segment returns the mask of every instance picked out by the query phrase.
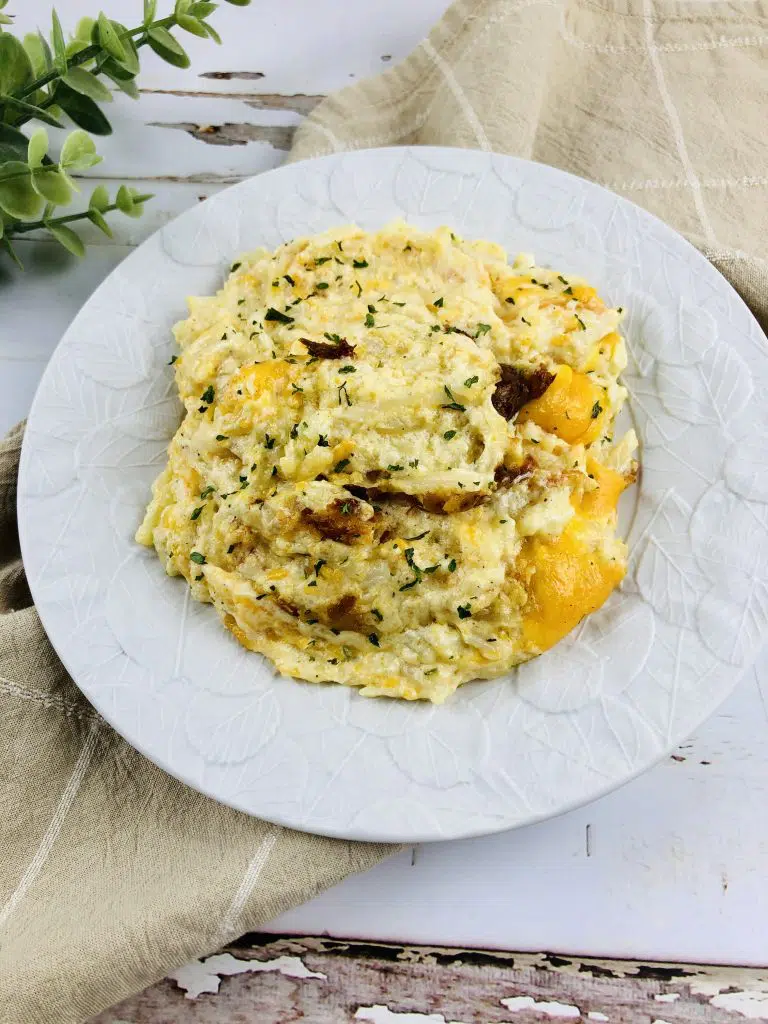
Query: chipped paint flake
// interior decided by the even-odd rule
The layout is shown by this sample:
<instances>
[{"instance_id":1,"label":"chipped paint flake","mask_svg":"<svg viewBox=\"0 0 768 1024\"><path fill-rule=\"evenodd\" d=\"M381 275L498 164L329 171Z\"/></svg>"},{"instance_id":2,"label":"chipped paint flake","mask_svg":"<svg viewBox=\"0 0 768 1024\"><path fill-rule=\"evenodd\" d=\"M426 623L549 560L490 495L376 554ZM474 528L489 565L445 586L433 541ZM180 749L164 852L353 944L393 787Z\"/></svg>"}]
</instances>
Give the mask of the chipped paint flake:
<instances>
[{"instance_id":1,"label":"chipped paint flake","mask_svg":"<svg viewBox=\"0 0 768 1024\"><path fill-rule=\"evenodd\" d=\"M558 1002L536 1001L532 996L518 996L500 1000L501 1004L513 1012L518 1012L528 1009L533 1009L537 1012L552 1017L575 1018L581 1017L581 1012L577 1006Z\"/></svg>"},{"instance_id":2,"label":"chipped paint flake","mask_svg":"<svg viewBox=\"0 0 768 1024\"><path fill-rule=\"evenodd\" d=\"M417 1012L396 1012L381 1004L376 1004L369 1006L359 1006L355 1013L355 1020L365 1021L371 1024L465 1024L465 1022L455 1021L447 1021L442 1014L425 1014Z\"/></svg>"},{"instance_id":3,"label":"chipped paint flake","mask_svg":"<svg viewBox=\"0 0 768 1024\"><path fill-rule=\"evenodd\" d=\"M313 978L325 980L327 976L322 973L310 971L298 956L281 956L275 959L266 961L254 960L239 960L228 953L211 955L203 961L194 961L170 973L167 977L185 991L187 999L194 1000L204 993L218 993L222 976L231 976L247 973L276 972L292 978L302 979Z\"/></svg>"},{"instance_id":4,"label":"chipped paint flake","mask_svg":"<svg viewBox=\"0 0 768 1024\"><path fill-rule=\"evenodd\" d=\"M587 1013L587 1019L598 1021L605 1022L609 1021L609 1017L601 1012L595 1011L591 1011Z\"/></svg>"},{"instance_id":5,"label":"chipped paint flake","mask_svg":"<svg viewBox=\"0 0 768 1024\"><path fill-rule=\"evenodd\" d=\"M673 993L655 994L653 999L658 1002L671 1003L676 1001L680 998L680 994L672 992Z\"/></svg>"}]
</instances>

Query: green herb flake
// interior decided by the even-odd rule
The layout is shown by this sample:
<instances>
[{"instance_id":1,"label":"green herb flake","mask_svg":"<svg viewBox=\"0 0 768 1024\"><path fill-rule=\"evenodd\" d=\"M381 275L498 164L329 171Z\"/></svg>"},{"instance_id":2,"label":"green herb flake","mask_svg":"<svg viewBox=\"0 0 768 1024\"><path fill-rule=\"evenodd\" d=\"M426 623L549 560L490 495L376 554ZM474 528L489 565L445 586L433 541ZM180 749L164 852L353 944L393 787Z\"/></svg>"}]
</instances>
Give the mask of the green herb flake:
<instances>
[{"instance_id":1,"label":"green herb flake","mask_svg":"<svg viewBox=\"0 0 768 1024\"><path fill-rule=\"evenodd\" d=\"M391 464L387 466L387 470L391 472L401 471L405 468L401 465L395 464Z\"/></svg>"},{"instance_id":2,"label":"green herb flake","mask_svg":"<svg viewBox=\"0 0 768 1024\"><path fill-rule=\"evenodd\" d=\"M326 560L320 558L314 565L314 571L316 576L319 576L319 573L323 565L327 564Z\"/></svg>"},{"instance_id":3,"label":"green herb flake","mask_svg":"<svg viewBox=\"0 0 768 1024\"><path fill-rule=\"evenodd\" d=\"M277 466L273 466L271 474L272 477L277 476L278 470L277 471Z\"/></svg>"},{"instance_id":4,"label":"green herb flake","mask_svg":"<svg viewBox=\"0 0 768 1024\"><path fill-rule=\"evenodd\" d=\"M196 551L192 551L190 555L190 561L194 562L195 564L202 565L206 564L206 557L202 554Z\"/></svg>"},{"instance_id":5,"label":"green herb flake","mask_svg":"<svg viewBox=\"0 0 768 1024\"><path fill-rule=\"evenodd\" d=\"M169 361L167 365L172 365L178 360L178 356L174 354Z\"/></svg>"},{"instance_id":6,"label":"green herb flake","mask_svg":"<svg viewBox=\"0 0 768 1024\"><path fill-rule=\"evenodd\" d=\"M293 382L291 383L292 391L295 393L303 393L304 389Z\"/></svg>"},{"instance_id":7,"label":"green herb flake","mask_svg":"<svg viewBox=\"0 0 768 1024\"><path fill-rule=\"evenodd\" d=\"M333 472L338 473L342 472L350 463L351 460L348 457L339 461L334 467Z\"/></svg>"},{"instance_id":8,"label":"green herb flake","mask_svg":"<svg viewBox=\"0 0 768 1024\"><path fill-rule=\"evenodd\" d=\"M437 668L431 668L433 669L423 671L425 676L430 676L438 672Z\"/></svg>"},{"instance_id":9,"label":"green herb flake","mask_svg":"<svg viewBox=\"0 0 768 1024\"><path fill-rule=\"evenodd\" d=\"M338 373L345 374L350 374L356 372L356 367L349 365L345 365L338 370Z\"/></svg>"},{"instance_id":10,"label":"green herb flake","mask_svg":"<svg viewBox=\"0 0 768 1024\"><path fill-rule=\"evenodd\" d=\"M299 424L295 423L292 427L290 433L290 439L296 439L298 435L298 428Z\"/></svg>"},{"instance_id":11,"label":"green herb flake","mask_svg":"<svg viewBox=\"0 0 768 1024\"><path fill-rule=\"evenodd\" d=\"M505 299L505 302L509 304L514 305L516 304L514 298L510 296Z\"/></svg>"},{"instance_id":12,"label":"green herb flake","mask_svg":"<svg viewBox=\"0 0 768 1024\"><path fill-rule=\"evenodd\" d=\"M371 609L371 614L375 617L378 622L383 622L383 616L379 610L375 608Z\"/></svg>"},{"instance_id":13,"label":"green herb flake","mask_svg":"<svg viewBox=\"0 0 768 1024\"><path fill-rule=\"evenodd\" d=\"M452 573L456 571L457 565L456 560L452 558L448 565L448 571Z\"/></svg>"},{"instance_id":14,"label":"green herb flake","mask_svg":"<svg viewBox=\"0 0 768 1024\"><path fill-rule=\"evenodd\" d=\"M265 437L264 447L268 450L272 450L274 447L276 439L272 437L266 432Z\"/></svg>"},{"instance_id":15,"label":"green herb flake","mask_svg":"<svg viewBox=\"0 0 768 1024\"><path fill-rule=\"evenodd\" d=\"M341 505L340 510L341 514L346 515L350 514L351 508L350 502L345 502Z\"/></svg>"},{"instance_id":16,"label":"green herb flake","mask_svg":"<svg viewBox=\"0 0 768 1024\"><path fill-rule=\"evenodd\" d=\"M204 499L208 497L213 494L215 490L214 486L208 485L200 494L200 498Z\"/></svg>"},{"instance_id":17,"label":"green herb flake","mask_svg":"<svg viewBox=\"0 0 768 1024\"><path fill-rule=\"evenodd\" d=\"M320 282L316 284L316 289L319 290L326 290L329 288L329 284L326 282Z\"/></svg>"},{"instance_id":18,"label":"green herb flake","mask_svg":"<svg viewBox=\"0 0 768 1024\"><path fill-rule=\"evenodd\" d=\"M230 268L230 272L233 272L240 268L241 264L241 262L236 262L232 264Z\"/></svg>"},{"instance_id":19,"label":"green herb flake","mask_svg":"<svg viewBox=\"0 0 768 1024\"><path fill-rule=\"evenodd\" d=\"M399 307L403 307L407 304L404 302L400 302L392 301L392 305Z\"/></svg>"},{"instance_id":20,"label":"green herb flake","mask_svg":"<svg viewBox=\"0 0 768 1024\"><path fill-rule=\"evenodd\" d=\"M525 317L521 316L520 318L522 322L528 326L532 326L532 324Z\"/></svg>"},{"instance_id":21,"label":"green herb flake","mask_svg":"<svg viewBox=\"0 0 768 1024\"><path fill-rule=\"evenodd\" d=\"M331 257L322 257L318 258L314 261L316 266L320 266L330 261Z\"/></svg>"},{"instance_id":22,"label":"green herb flake","mask_svg":"<svg viewBox=\"0 0 768 1024\"><path fill-rule=\"evenodd\" d=\"M354 284L357 289L358 293L357 297L359 298L361 296L362 292L362 288L360 284L356 279L354 283Z\"/></svg>"},{"instance_id":23,"label":"green herb flake","mask_svg":"<svg viewBox=\"0 0 768 1024\"><path fill-rule=\"evenodd\" d=\"M245 302L246 301L245 298L240 298L242 299L239 299L237 304L239 305L243 305Z\"/></svg>"},{"instance_id":24,"label":"green herb flake","mask_svg":"<svg viewBox=\"0 0 768 1024\"><path fill-rule=\"evenodd\" d=\"M269 307L264 317L265 321L269 321L287 324L294 322L294 318L271 307Z\"/></svg>"},{"instance_id":25,"label":"green herb flake","mask_svg":"<svg viewBox=\"0 0 768 1024\"><path fill-rule=\"evenodd\" d=\"M592 419L597 419L603 410L603 408L599 401L596 401L592 407L591 416Z\"/></svg>"},{"instance_id":26,"label":"green herb flake","mask_svg":"<svg viewBox=\"0 0 768 1024\"><path fill-rule=\"evenodd\" d=\"M372 304L368 304L367 308L369 313L375 314L377 312L376 307Z\"/></svg>"},{"instance_id":27,"label":"green herb flake","mask_svg":"<svg viewBox=\"0 0 768 1024\"><path fill-rule=\"evenodd\" d=\"M374 316L370 312L366 315L365 322L365 327L374 327L375 325Z\"/></svg>"},{"instance_id":28,"label":"green herb flake","mask_svg":"<svg viewBox=\"0 0 768 1024\"><path fill-rule=\"evenodd\" d=\"M295 283L294 278L287 274L283 276L283 278L291 287L295 286Z\"/></svg>"},{"instance_id":29,"label":"green herb flake","mask_svg":"<svg viewBox=\"0 0 768 1024\"><path fill-rule=\"evenodd\" d=\"M405 538L406 540L411 541L416 541L422 539L429 534L430 530L426 530L420 534L413 537Z\"/></svg>"},{"instance_id":30,"label":"green herb flake","mask_svg":"<svg viewBox=\"0 0 768 1024\"><path fill-rule=\"evenodd\" d=\"M307 583L308 588L309 587L317 587L317 580L313 580Z\"/></svg>"},{"instance_id":31,"label":"green herb flake","mask_svg":"<svg viewBox=\"0 0 768 1024\"><path fill-rule=\"evenodd\" d=\"M327 435L320 434L318 438L317 446L322 447L329 447L328 442Z\"/></svg>"},{"instance_id":32,"label":"green herb flake","mask_svg":"<svg viewBox=\"0 0 768 1024\"><path fill-rule=\"evenodd\" d=\"M584 322L579 316L578 314L574 313L574 316L578 323L581 330L586 330L586 326Z\"/></svg>"},{"instance_id":33,"label":"green herb flake","mask_svg":"<svg viewBox=\"0 0 768 1024\"><path fill-rule=\"evenodd\" d=\"M440 308L438 307L443 307L444 303L443 297L438 297L440 298L435 299L433 303L434 306Z\"/></svg>"},{"instance_id":34,"label":"green herb flake","mask_svg":"<svg viewBox=\"0 0 768 1024\"><path fill-rule=\"evenodd\" d=\"M371 644L376 647L380 647L380 644L378 636L375 632L368 635L368 639Z\"/></svg>"},{"instance_id":35,"label":"green herb flake","mask_svg":"<svg viewBox=\"0 0 768 1024\"><path fill-rule=\"evenodd\" d=\"M477 383L479 381L479 377L475 375L469 378L464 381L464 386L467 388L471 388L473 384Z\"/></svg>"},{"instance_id":36,"label":"green herb flake","mask_svg":"<svg viewBox=\"0 0 768 1024\"><path fill-rule=\"evenodd\" d=\"M457 612L460 619L465 619L472 616L471 608L468 602L467 604L458 606L457 608Z\"/></svg>"},{"instance_id":37,"label":"green herb flake","mask_svg":"<svg viewBox=\"0 0 768 1024\"><path fill-rule=\"evenodd\" d=\"M443 436L445 440L449 440L453 439L456 435L458 431L452 430L444 432Z\"/></svg>"},{"instance_id":38,"label":"green herb flake","mask_svg":"<svg viewBox=\"0 0 768 1024\"><path fill-rule=\"evenodd\" d=\"M353 259L353 267L358 268L365 268L369 266L368 262L365 259L361 260Z\"/></svg>"},{"instance_id":39,"label":"green herb flake","mask_svg":"<svg viewBox=\"0 0 768 1024\"><path fill-rule=\"evenodd\" d=\"M200 506L195 508L192 513L190 517L190 521L196 521L202 513L204 506Z\"/></svg>"},{"instance_id":40,"label":"green herb flake","mask_svg":"<svg viewBox=\"0 0 768 1024\"><path fill-rule=\"evenodd\" d=\"M209 385L206 389L201 396L201 401L202 401L210 405L214 400L214 394L215 394L213 386Z\"/></svg>"},{"instance_id":41,"label":"green herb flake","mask_svg":"<svg viewBox=\"0 0 768 1024\"><path fill-rule=\"evenodd\" d=\"M399 591L402 592L406 591L412 588L420 582L419 578L415 576L415 578L399 588Z\"/></svg>"},{"instance_id":42,"label":"green herb flake","mask_svg":"<svg viewBox=\"0 0 768 1024\"><path fill-rule=\"evenodd\" d=\"M478 323L475 338L479 337L491 331L491 325L484 323Z\"/></svg>"},{"instance_id":43,"label":"green herb flake","mask_svg":"<svg viewBox=\"0 0 768 1024\"><path fill-rule=\"evenodd\" d=\"M228 440L230 436L221 434L218 434L214 436L216 441L221 441Z\"/></svg>"},{"instance_id":44,"label":"green herb flake","mask_svg":"<svg viewBox=\"0 0 768 1024\"><path fill-rule=\"evenodd\" d=\"M444 384L444 390L447 396L450 400L450 403L442 405L441 408L445 408L463 412L465 411L465 407L456 401L454 396L448 386Z\"/></svg>"},{"instance_id":45,"label":"green herb flake","mask_svg":"<svg viewBox=\"0 0 768 1024\"><path fill-rule=\"evenodd\" d=\"M409 462L409 466L412 468L417 468L419 463L419 459L417 458L410 461Z\"/></svg>"}]
</instances>

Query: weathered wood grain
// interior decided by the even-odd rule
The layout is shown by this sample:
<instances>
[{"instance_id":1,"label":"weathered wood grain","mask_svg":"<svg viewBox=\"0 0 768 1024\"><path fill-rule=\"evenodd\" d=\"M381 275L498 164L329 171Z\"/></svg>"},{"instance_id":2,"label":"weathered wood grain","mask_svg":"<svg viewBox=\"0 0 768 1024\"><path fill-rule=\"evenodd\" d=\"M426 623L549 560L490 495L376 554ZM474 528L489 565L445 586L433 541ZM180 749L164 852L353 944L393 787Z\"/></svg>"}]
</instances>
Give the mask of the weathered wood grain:
<instances>
[{"instance_id":1,"label":"weathered wood grain","mask_svg":"<svg viewBox=\"0 0 768 1024\"><path fill-rule=\"evenodd\" d=\"M91 1024L272 1024L303 1020L317 1024L342 1024L358 1021L386 1024L528 1024L545 1020L600 1021L616 1024L722 1024L742 1019L768 1020L768 970L586 959L545 954L506 953L362 943L320 938L296 938L247 935L221 953L182 968L166 980L92 1019Z\"/></svg>"}]
</instances>

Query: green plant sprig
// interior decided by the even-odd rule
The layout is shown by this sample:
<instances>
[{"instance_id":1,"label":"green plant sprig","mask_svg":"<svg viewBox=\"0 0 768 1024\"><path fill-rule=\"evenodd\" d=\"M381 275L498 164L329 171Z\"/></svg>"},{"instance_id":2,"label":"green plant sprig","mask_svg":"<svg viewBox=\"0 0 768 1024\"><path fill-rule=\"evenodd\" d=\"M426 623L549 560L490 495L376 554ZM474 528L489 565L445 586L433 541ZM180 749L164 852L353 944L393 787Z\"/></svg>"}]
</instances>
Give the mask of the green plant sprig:
<instances>
[{"instance_id":1,"label":"green plant sprig","mask_svg":"<svg viewBox=\"0 0 768 1024\"><path fill-rule=\"evenodd\" d=\"M21 265L10 239L43 228L70 251L80 256L85 249L82 240L68 224L78 220L89 220L105 233L112 235L103 214L118 210L130 216L140 216L144 202L153 197L123 185L119 188L112 203L103 185L93 190L87 210L53 218L55 207L69 205L78 189L69 172L89 169L101 160L88 134L109 135L113 128L98 104L113 100L112 92L105 80L132 98L139 98L135 80L140 69L139 48L149 46L163 61L184 69L191 63L188 54L170 30L176 28L221 43L220 37L207 19L219 5L203 0L176 0L172 14L157 19L157 0L144 0L142 24L131 30L100 12L96 18L82 18L67 42L56 11L52 11L50 41L40 32L27 34L21 41L2 28L13 21L4 11L9 0L0 0L0 247ZM63 140L57 161L48 155L48 134L39 126L28 136L19 129L33 118L60 129L64 115L78 127ZM247 6L251 0L225 0L236 6Z\"/></svg>"}]
</instances>

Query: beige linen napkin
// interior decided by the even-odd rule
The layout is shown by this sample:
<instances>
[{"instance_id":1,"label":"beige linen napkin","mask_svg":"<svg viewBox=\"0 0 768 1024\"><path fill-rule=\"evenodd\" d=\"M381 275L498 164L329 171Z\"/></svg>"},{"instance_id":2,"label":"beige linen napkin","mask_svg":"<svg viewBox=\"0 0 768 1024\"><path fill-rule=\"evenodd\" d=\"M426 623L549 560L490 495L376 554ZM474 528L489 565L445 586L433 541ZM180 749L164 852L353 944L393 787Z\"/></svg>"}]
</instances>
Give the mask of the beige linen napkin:
<instances>
[{"instance_id":1,"label":"beige linen napkin","mask_svg":"<svg viewBox=\"0 0 768 1024\"><path fill-rule=\"evenodd\" d=\"M0 1023L5 1024L75 1023L141 988L190 958L204 953L386 854L386 848L336 842L281 830L217 805L166 776L120 740L86 703L55 658L30 601L18 555L14 508L20 432L14 432L0 449ZM378 78L346 89L322 103L297 132L291 160L354 148L401 143L458 145L514 153L564 168L599 182L648 208L688 236L741 292L765 327L768 322L768 169L768 14L761 3L658 0L460 0L407 61Z\"/></svg>"}]
</instances>

